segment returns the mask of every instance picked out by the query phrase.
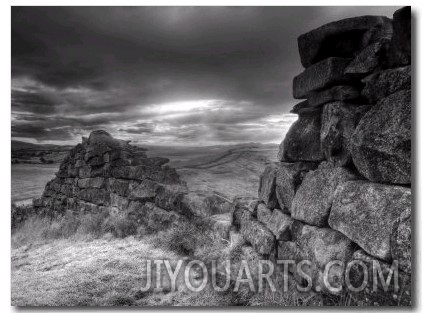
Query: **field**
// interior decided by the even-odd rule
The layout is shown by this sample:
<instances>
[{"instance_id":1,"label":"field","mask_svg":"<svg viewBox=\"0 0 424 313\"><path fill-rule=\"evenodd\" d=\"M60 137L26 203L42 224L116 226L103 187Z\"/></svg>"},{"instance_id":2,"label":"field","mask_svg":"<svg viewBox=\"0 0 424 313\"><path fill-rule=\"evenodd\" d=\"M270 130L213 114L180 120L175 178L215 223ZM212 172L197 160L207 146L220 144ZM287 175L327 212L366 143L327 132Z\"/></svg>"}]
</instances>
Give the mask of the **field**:
<instances>
[{"instance_id":1,"label":"field","mask_svg":"<svg viewBox=\"0 0 424 313\"><path fill-rule=\"evenodd\" d=\"M58 169L58 164L50 164L46 165L40 164L12 164L11 177L12 177L11 184L11 196L12 202L27 200L31 199L35 197L39 197L42 193L44 189L45 184L52 178L53 178L55 173Z\"/></svg>"}]
</instances>

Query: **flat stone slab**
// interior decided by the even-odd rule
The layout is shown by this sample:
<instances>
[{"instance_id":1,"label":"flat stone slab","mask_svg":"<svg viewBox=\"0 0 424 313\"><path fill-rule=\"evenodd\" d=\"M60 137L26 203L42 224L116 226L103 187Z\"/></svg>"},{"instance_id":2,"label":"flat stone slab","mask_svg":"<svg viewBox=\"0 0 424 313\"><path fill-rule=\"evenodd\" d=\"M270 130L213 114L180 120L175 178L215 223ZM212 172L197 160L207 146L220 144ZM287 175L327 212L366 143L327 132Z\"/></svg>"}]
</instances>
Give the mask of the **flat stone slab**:
<instances>
[{"instance_id":1,"label":"flat stone slab","mask_svg":"<svg viewBox=\"0 0 424 313\"><path fill-rule=\"evenodd\" d=\"M306 68L317 62L329 57L353 57L360 51L371 43L391 34L392 30L392 24L389 18L382 16L360 16L358 17L348 18L326 24L302 35L298 39L298 45L302 65Z\"/></svg>"},{"instance_id":2,"label":"flat stone slab","mask_svg":"<svg viewBox=\"0 0 424 313\"><path fill-rule=\"evenodd\" d=\"M295 77L293 81L293 97L296 99L301 99L308 98L309 94L312 92L324 89L332 86L355 81L351 75L345 74L345 69L352 60L348 58L330 57L319 62L306 69L300 74Z\"/></svg>"},{"instance_id":3,"label":"flat stone slab","mask_svg":"<svg viewBox=\"0 0 424 313\"><path fill-rule=\"evenodd\" d=\"M326 103L338 101L345 101L355 99L360 97L360 93L357 88L353 86L344 85L335 86L321 91L311 92L308 96L308 107L320 107Z\"/></svg>"}]
</instances>

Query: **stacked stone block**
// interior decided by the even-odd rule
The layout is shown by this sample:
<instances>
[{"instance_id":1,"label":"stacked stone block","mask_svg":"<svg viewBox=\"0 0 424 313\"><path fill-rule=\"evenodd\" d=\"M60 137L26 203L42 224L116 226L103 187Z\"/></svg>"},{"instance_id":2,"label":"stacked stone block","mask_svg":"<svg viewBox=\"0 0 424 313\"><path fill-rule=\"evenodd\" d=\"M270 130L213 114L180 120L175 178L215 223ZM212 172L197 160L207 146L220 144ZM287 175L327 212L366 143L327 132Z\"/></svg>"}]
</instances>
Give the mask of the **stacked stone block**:
<instances>
[{"instance_id":1,"label":"stacked stone block","mask_svg":"<svg viewBox=\"0 0 424 313\"><path fill-rule=\"evenodd\" d=\"M373 305L411 305L411 299L411 135L411 89L410 6L396 11L393 19L377 16L364 16L336 21L302 35L298 39L301 62L306 69L293 80L293 98L304 100L293 107L292 113L298 114L298 120L292 125L280 146L277 163L269 165L260 178L258 201L248 205L239 200L234 206L233 222L245 238L263 257L297 261L309 259L312 263L309 273L317 292L333 294L348 291L356 304ZM342 290L328 289L323 282L324 266L333 259L346 263L359 259L372 268L372 260L378 260L382 266L382 272L388 274L393 263L398 264L401 289L386 291L369 286L360 292L345 289L343 267L329 273L329 281L333 287L342 286ZM350 282L361 284L360 266ZM296 271L291 270L296 280Z\"/></svg>"}]
</instances>

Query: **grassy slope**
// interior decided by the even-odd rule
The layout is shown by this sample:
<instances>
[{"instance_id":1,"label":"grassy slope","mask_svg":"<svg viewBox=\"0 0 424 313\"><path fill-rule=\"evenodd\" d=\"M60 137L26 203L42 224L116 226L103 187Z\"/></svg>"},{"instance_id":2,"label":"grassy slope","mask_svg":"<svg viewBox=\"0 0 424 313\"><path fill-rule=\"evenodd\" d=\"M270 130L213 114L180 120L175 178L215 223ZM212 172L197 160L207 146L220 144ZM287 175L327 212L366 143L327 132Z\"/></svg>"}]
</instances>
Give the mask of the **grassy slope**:
<instances>
[{"instance_id":1,"label":"grassy slope","mask_svg":"<svg viewBox=\"0 0 424 313\"><path fill-rule=\"evenodd\" d=\"M179 290L172 292L169 280L165 279L163 283L163 291L152 291L144 293L138 290L146 284L146 259L161 259L178 260L184 257L173 252L156 247L146 239L142 240L132 237L121 239L114 238L110 239L76 240L69 239L55 240L49 243L26 245L12 251L12 304L21 306L30 305L65 306L90 305L112 306L127 305L188 305L201 303L200 295L193 294L185 289L183 284L179 283ZM229 301L216 295L208 297L212 300L211 305L223 305ZM163 267L163 277L168 278Z\"/></svg>"}]
</instances>

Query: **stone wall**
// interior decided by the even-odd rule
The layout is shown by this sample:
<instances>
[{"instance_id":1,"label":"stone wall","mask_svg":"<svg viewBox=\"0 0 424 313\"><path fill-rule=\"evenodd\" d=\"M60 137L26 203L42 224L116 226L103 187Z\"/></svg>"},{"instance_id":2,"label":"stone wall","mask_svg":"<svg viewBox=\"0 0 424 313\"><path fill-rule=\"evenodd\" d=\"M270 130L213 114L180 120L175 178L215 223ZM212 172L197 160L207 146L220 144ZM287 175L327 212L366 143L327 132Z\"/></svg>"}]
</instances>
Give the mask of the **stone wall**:
<instances>
[{"instance_id":1,"label":"stone wall","mask_svg":"<svg viewBox=\"0 0 424 313\"><path fill-rule=\"evenodd\" d=\"M105 131L99 130L91 133L88 139L83 137L82 143L75 146L61 164L55 178L48 182L41 198L34 201L33 205L40 214L55 215L60 215L68 211L79 213L97 213L105 210L112 214L126 214L133 217L138 223L154 226L155 229L165 229L169 224L178 223L182 219L190 219L195 218L206 219L212 227L230 227L230 219L224 220L215 218L207 219L212 215L229 211L230 203L226 200L216 195L194 193L190 192L175 170L165 164L169 162L168 158L155 157L151 158L147 157L145 149L132 145L125 141L114 138Z\"/></svg>"},{"instance_id":2,"label":"stone wall","mask_svg":"<svg viewBox=\"0 0 424 313\"><path fill-rule=\"evenodd\" d=\"M411 91L410 6L396 11L393 19L377 16L365 16L346 19L327 24L300 36L298 42L300 57L305 70L293 79L293 95L295 99L305 99L294 106L291 112L298 114L298 120L292 125L280 146L277 163L267 166L260 179L258 200L239 200L234 204L233 224L253 248L264 257L273 260L309 260L313 263L308 272L313 281L314 291L330 294L349 292L355 304L376 305L411 305L411 295ZM341 291L330 288L323 283L325 265L334 259L346 263L357 259L368 266L372 281L372 260L378 260L386 278L394 261L398 261L400 289L384 292L380 287L375 291L370 284L359 293L346 288L343 274L345 267L334 267L327 277L332 287L342 286ZM357 266L353 270L352 285L358 287L364 279L362 268ZM295 279L303 280L291 269Z\"/></svg>"}]
</instances>

